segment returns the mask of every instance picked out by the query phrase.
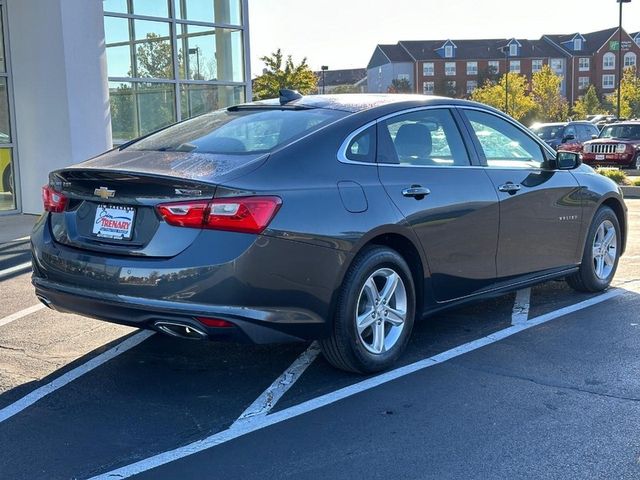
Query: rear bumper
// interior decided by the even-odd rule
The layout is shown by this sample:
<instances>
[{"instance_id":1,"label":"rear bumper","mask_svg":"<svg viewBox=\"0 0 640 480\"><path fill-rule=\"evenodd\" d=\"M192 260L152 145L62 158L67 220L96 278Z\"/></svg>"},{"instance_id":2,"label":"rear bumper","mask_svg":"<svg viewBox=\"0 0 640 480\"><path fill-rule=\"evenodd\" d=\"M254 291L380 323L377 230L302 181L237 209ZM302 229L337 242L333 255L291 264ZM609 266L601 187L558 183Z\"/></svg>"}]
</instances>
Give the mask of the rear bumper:
<instances>
[{"instance_id":1,"label":"rear bumper","mask_svg":"<svg viewBox=\"0 0 640 480\"><path fill-rule=\"evenodd\" d=\"M54 309L136 327L156 329L155 323L159 321L176 322L196 327L211 339L258 343L276 343L323 338L330 334L332 305L344 266L350 259L349 255L339 250L311 245L286 239L211 231L204 232L183 252L171 258L145 258L108 254L69 247L54 241L45 215L36 226L31 237L33 258L33 282L36 292L47 305ZM233 324L234 328L210 328L197 321L197 317L221 319Z\"/></svg>"},{"instance_id":2,"label":"rear bumper","mask_svg":"<svg viewBox=\"0 0 640 480\"><path fill-rule=\"evenodd\" d=\"M155 324L159 322L173 322L181 325L192 326L194 330L203 331L210 340L260 344L302 341L315 338L313 326L324 324L323 320L305 312L270 309L263 309L187 304L101 293L54 283L34 276L32 282L35 287L37 297L47 306L57 311L78 314L89 317L130 326L155 330L160 330ZM235 326L231 328L214 328L208 327L197 321L197 317L217 318L229 321ZM306 332L300 336L296 335L294 326L307 325ZM281 325L287 320L292 321L287 325ZM286 332L294 329L293 333Z\"/></svg>"}]
</instances>

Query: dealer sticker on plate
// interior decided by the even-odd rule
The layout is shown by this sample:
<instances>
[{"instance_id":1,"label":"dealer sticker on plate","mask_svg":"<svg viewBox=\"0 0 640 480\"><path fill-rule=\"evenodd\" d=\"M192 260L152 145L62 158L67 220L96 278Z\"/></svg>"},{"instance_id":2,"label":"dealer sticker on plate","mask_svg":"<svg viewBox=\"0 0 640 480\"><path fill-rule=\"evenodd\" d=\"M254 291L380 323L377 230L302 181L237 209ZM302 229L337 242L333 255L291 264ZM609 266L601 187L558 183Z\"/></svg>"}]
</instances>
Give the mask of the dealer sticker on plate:
<instances>
[{"instance_id":1,"label":"dealer sticker on plate","mask_svg":"<svg viewBox=\"0 0 640 480\"><path fill-rule=\"evenodd\" d=\"M93 230L93 234L99 237L111 239L131 239L135 214L135 209L131 207L116 206L102 205L97 207Z\"/></svg>"}]
</instances>

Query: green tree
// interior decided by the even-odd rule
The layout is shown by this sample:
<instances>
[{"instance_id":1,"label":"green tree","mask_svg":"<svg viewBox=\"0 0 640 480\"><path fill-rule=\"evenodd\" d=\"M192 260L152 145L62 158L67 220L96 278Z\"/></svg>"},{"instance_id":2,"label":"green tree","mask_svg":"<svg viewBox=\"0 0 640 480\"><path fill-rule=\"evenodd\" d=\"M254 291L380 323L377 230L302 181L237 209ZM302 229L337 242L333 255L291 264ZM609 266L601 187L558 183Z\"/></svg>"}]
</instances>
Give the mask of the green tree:
<instances>
[{"instance_id":1,"label":"green tree","mask_svg":"<svg viewBox=\"0 0 640 480\"><path fill-rule=\"evenodd\" d=\"M636 67L627 67L624 71L620 87L621 94L620 115L623 118L633 118L640 117L640 81L636 74ZM614 102L617 102L617 88L611 98Z\"/></svg>"},{"instance_id":2,"label":"green tree","mask_svg":"<svg viewBox=\"0 0 640 480\"><path fill-rule=\"evenodd\" d=\"M412 93L413 90L408 79L403 78L401 79L396 79L392 80L392 84L388 88L388 93Z\"/></svg>"},{"instance_id":3,"label":"green tree","mask_svg":"<svg viewBox=\"0 0 640 480\"><path fill-rule=\"evenodd\" d=\"M575 101L573 108L573 115L578 119L584 119L589 115L596 115L604 112L595 87L594 85L589 85L584 95Z\"/></svg>"},{"instance_id":4,"label":"green tree","mask_svg":"<svg viewBox=\"0 0 640 480\"><path fill-rule=\"evenodd\" d=\"M297 65L293 62L291 54L285 60L280 48L271 55L260 57L266 67L263 74L253 80L253 94L255 99L262 99L279 97L279 89L293 89L298 91L303 94L314 94L317 90L317 79L313 72L309 67L305 58Z\"/></svg>"},{"instance_id":5,"label":"green tree","mask_svg":"<svg viewBox=\"0 0 640 480\"><path fill-rule=\"evenodd\" d=\"M136 50L136 70L135 75L131 70L129 76L141 78L174 78L173 67L173 57L171 43L165 40L160 40L160 36L154 33L148 33L146 36L147 41L139 45ZM181 64L181 55L179 55L179 64Z\"/></svg>"},{"instance_id":6,"label":"green tree","mask_svg":"<svg viewBox=\"0 0 640 480\"><path fill-rule=\"evenodd\" d=\"M507 90L506 86L507 74L508 76L508 111L507 113L517 120L521 120L532 113L535 108L535 103L531 97L527 95L528 85L525 77L516 73L509 73L502 76L499 82L494 84L490 82L474 90L471 95L471 99L494 107L503 111L505 110L505 98Z\"/></svg>"},{"instance_id":7,"label":"green tree","mask_svg":"<svg viewBox=\"0 0 640 480\"><path fill-rule=\"evenodd\" d=\"M349 94L358 93L361 91L354 85L338 85L332 89L330 93L333 94Z\"/></svg>"},{"instance_id":8,"label":"green tree","mask_svg":"<svg viewBox=\"0 0 640 480\"><path fill-rule=\"evenodd\" d=\"M536 108L535 115L539 121L547 122L562 121L566 120L568 113L568 104L561 92L562 77L556 74L548 65L544 65L540 71L533 74L532 78L531 93L532 98L536 104Z\"/></svg>"},{"instance_id":9,"label":"green tree","mask_svg":"<svg viewBox=\"0 0 640 480\"><path fill-rule=\"evenodd\" d=\"M483 69L478 72L477 81L477 85L481 87L488 83L493 83L493 84L497 83L500 77L495 67L488 67Z\"/></svg>"}]
</instances>

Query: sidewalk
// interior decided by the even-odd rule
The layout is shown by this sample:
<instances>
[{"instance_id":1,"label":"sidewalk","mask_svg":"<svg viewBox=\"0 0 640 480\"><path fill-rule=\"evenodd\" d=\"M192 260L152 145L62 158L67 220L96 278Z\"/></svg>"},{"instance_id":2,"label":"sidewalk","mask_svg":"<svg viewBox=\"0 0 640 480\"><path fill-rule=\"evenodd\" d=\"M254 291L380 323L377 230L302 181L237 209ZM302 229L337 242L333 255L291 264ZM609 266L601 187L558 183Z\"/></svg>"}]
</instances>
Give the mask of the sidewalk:
<instances>
[{"instance_id":1,"label":"sidewalk","mask_svg":"<svg viewBox=\"0 0 640 480\"><path fill-rule=\"evenodd\" d=\"M31 231L39 216L35 215L23 215L15 214L17 215L0 216L0 244L25 237L30 235Z\"/></svg>"}]
</instances>

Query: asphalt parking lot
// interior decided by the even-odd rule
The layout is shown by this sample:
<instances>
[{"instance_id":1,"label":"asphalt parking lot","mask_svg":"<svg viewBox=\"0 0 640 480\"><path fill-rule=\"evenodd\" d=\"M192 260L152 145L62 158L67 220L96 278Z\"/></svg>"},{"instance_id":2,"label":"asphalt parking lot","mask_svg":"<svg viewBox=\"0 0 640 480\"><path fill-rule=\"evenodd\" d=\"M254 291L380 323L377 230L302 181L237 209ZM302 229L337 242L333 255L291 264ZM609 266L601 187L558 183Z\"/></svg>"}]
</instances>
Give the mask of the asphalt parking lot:
<instances>
[{"instance_id":1,"label":"asphalt parking lot","mask_svg":"<svg viewBox=\"0 0 640 480\"><path fill-rule=\"evenodd\" d=\"M368 378L332 370L313 345L253 346L184 341L40 308L30 285L28 238L0 238L0 479L143 478L155 479L260 478L640 478L640 217L640 200L629 200L630 240L612 289L603 295L578 295L561 282L548 282L530 290L475 303L437 315L417 324L408 350L396 370Z\"/></svg>"}]
</instances>

